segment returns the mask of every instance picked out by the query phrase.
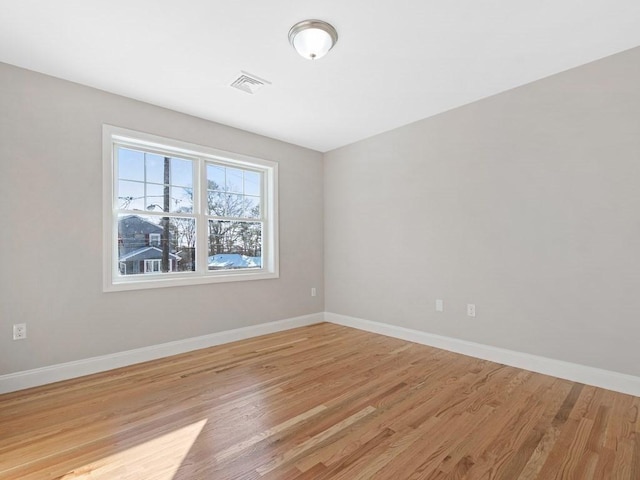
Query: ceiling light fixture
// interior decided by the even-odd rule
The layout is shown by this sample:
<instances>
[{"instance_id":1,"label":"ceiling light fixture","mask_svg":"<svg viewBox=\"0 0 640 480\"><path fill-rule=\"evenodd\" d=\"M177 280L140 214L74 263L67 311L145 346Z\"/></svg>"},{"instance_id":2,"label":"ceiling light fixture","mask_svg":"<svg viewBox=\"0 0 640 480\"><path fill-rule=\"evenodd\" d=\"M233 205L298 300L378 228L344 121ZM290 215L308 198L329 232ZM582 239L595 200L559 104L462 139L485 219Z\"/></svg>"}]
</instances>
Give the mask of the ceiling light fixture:
<instances>
[{"instance_id":1,"label":"ceiling light fixture","mask_svg":"<svg viewBox=\"0 0 640 480\"><path fill-rule=\"evenodd\" d=\"M294 25L290 30L288 36L291 44L302 57L313 60L323 57L336 43L338 39L338 34L333 26L323 21L317 20L305 20Z\"/></svg>"}]
</instances>

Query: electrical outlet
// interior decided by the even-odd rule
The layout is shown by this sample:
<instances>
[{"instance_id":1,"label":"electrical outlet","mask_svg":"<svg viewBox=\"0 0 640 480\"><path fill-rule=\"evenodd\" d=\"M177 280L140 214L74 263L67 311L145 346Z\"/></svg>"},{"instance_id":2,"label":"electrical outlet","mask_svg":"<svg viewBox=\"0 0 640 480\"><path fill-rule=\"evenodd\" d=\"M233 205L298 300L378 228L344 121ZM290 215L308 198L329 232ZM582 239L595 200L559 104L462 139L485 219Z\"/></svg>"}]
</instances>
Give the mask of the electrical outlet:
<instances>
[{"instance_id":1,"label":"electrical outlet","mask_svg":"<svg viewBox=\"0 0 640 480\"><path fill-rule=\"evenodd\" d=\"M311 289L311 295L312 297L316 297L317 291L316 293L316 288L314 287L312 288Z\"/></svg>"},{"instance_id":2,"label":"electrical outlet","mask_svg":"<svg viewBox=\"0 0 640 480\"><path fill-rule=\"evenodd\" d=\"M435 304L435 310L438 312L443 312L444 310L444 304L442 299L436 299Z\"/></svg>"},{"instance_id":3,"label":"electrical outlet","mask_svg":"<svg viewBox=\"0 0 640 480\"><path fill-rule=\"evenodd\" d=\"M475 304L467 304L467 315L470 317L475 317L476 315L476 308Z\"/></svg>"},{"instance_id":4,"label":"electrical outlet","mask_svg":"<svg viewBox=\"0 0 640 480\"><path fill-rule=\"evenodd\" d=\"M27 334L26 325L27 324L24 323L20 324L14 324L13 327L13 340L18 340L27 339Z\"/></svg>"}]
</instances>

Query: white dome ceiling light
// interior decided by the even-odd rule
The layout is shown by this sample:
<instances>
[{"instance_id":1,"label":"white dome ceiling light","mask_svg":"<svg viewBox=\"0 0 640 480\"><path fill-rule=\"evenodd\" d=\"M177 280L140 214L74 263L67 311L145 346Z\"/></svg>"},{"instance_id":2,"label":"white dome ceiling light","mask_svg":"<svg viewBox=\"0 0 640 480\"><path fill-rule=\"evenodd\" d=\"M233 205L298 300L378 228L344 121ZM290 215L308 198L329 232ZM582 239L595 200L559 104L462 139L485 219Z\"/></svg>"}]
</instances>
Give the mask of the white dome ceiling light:
<instances>
[{"instance_id":1,"label":"white dome ceiling light","mask_svg":"<svg viewBox=\"0 0 640 480\"><path fill-rule=\"evenodd\" d=\"M336 43L338 39L338 34L333 26L323 21L317 20L305 20L294 25L290 30L288 36L291 44L302 57L312 60L318 59L324 56Z\"/></svg>"}]
</instances>

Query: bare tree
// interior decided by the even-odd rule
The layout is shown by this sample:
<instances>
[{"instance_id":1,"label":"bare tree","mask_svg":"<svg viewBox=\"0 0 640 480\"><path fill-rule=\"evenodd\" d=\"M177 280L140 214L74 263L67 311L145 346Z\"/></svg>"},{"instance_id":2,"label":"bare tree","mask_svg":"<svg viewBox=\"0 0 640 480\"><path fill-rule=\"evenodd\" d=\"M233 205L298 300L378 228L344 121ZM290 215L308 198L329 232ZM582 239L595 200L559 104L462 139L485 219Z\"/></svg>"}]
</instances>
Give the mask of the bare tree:
<instances>
[{"instance_id":1,"label":"bare tree","mask_svg":"<svg viewBox=\"0 0 640 480\"><path fill-rule=\"evenodd\" d=\"M245 196L230 192L226 189L220 189L215 182L209 181L208 206L211 214L222 217L230 217L237 220L216 220L209 223L209 254L214 255L222 253L238 253L251 256L260 256L261 230L255 226L260 224L249 219L259 217L260 207L256 206L246 212Z\"/></svg>"}]
</instances>

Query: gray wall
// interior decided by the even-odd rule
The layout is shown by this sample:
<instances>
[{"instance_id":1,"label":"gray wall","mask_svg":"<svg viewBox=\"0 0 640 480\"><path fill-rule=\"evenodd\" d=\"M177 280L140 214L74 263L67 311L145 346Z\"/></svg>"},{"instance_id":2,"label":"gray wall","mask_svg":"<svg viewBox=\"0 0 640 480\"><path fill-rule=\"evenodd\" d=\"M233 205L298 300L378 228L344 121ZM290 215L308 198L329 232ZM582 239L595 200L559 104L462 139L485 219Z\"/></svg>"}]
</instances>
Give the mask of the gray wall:
<instances>
[{"instance_id":1,"label":"gray wall","mask_svg":"<svg viewBox=\"0 0 640 480\"><path fill-rule=\"evenodd\" d=\"M640 376L637 340L640 336L640 94L640 49L634 49L325 154L319 153L0 63L0 217L3 223L0 246L0 374L16 372L325 310ZM106 123L277 161L280 166L280 279L111 293L102 293L101 124ZM11 341L11 324L27 322L29 339ZM477 318L465 317L465 303L477 304ZM445 313L434 312L435 298L445 299ZM312 286L318 287L319 297L308 296ZM323 294L323 248L326 300ZM324 243L323 238L323 174L324 178Z\"/></svg>"},{"instance_id":2,"label":"gray wall","mask_svg":"<svg viewBox=\"0 0 640 480\"><path fill-rule=\"evenodd\" d=\"M325 154L325 245L326 311L361 318L640 376L640 87L640 48L636 48ZM478 316L471 320L465 313L466 303L476 303ZM445 299L445 313L435 313L434 300Z\"/></svg>"},{"instance_id":3,"label":"gray wall","mask_svg":"<svg viewBox=\"0 0 640 480\"><path fill-rule=\"evenodd\" d=\"M309 150L14 67L0 63L0 218L2 222L0 249L0 375L105 354L323 311L323 253L322 154ZM102 293L102 123L110 124L279 162L280 208L280 279L109 293ZM12 323L27 322L28 340L12 341ZM318 287L318 297L310 297L310 287Z\"/></svg>"}]
</instances>

